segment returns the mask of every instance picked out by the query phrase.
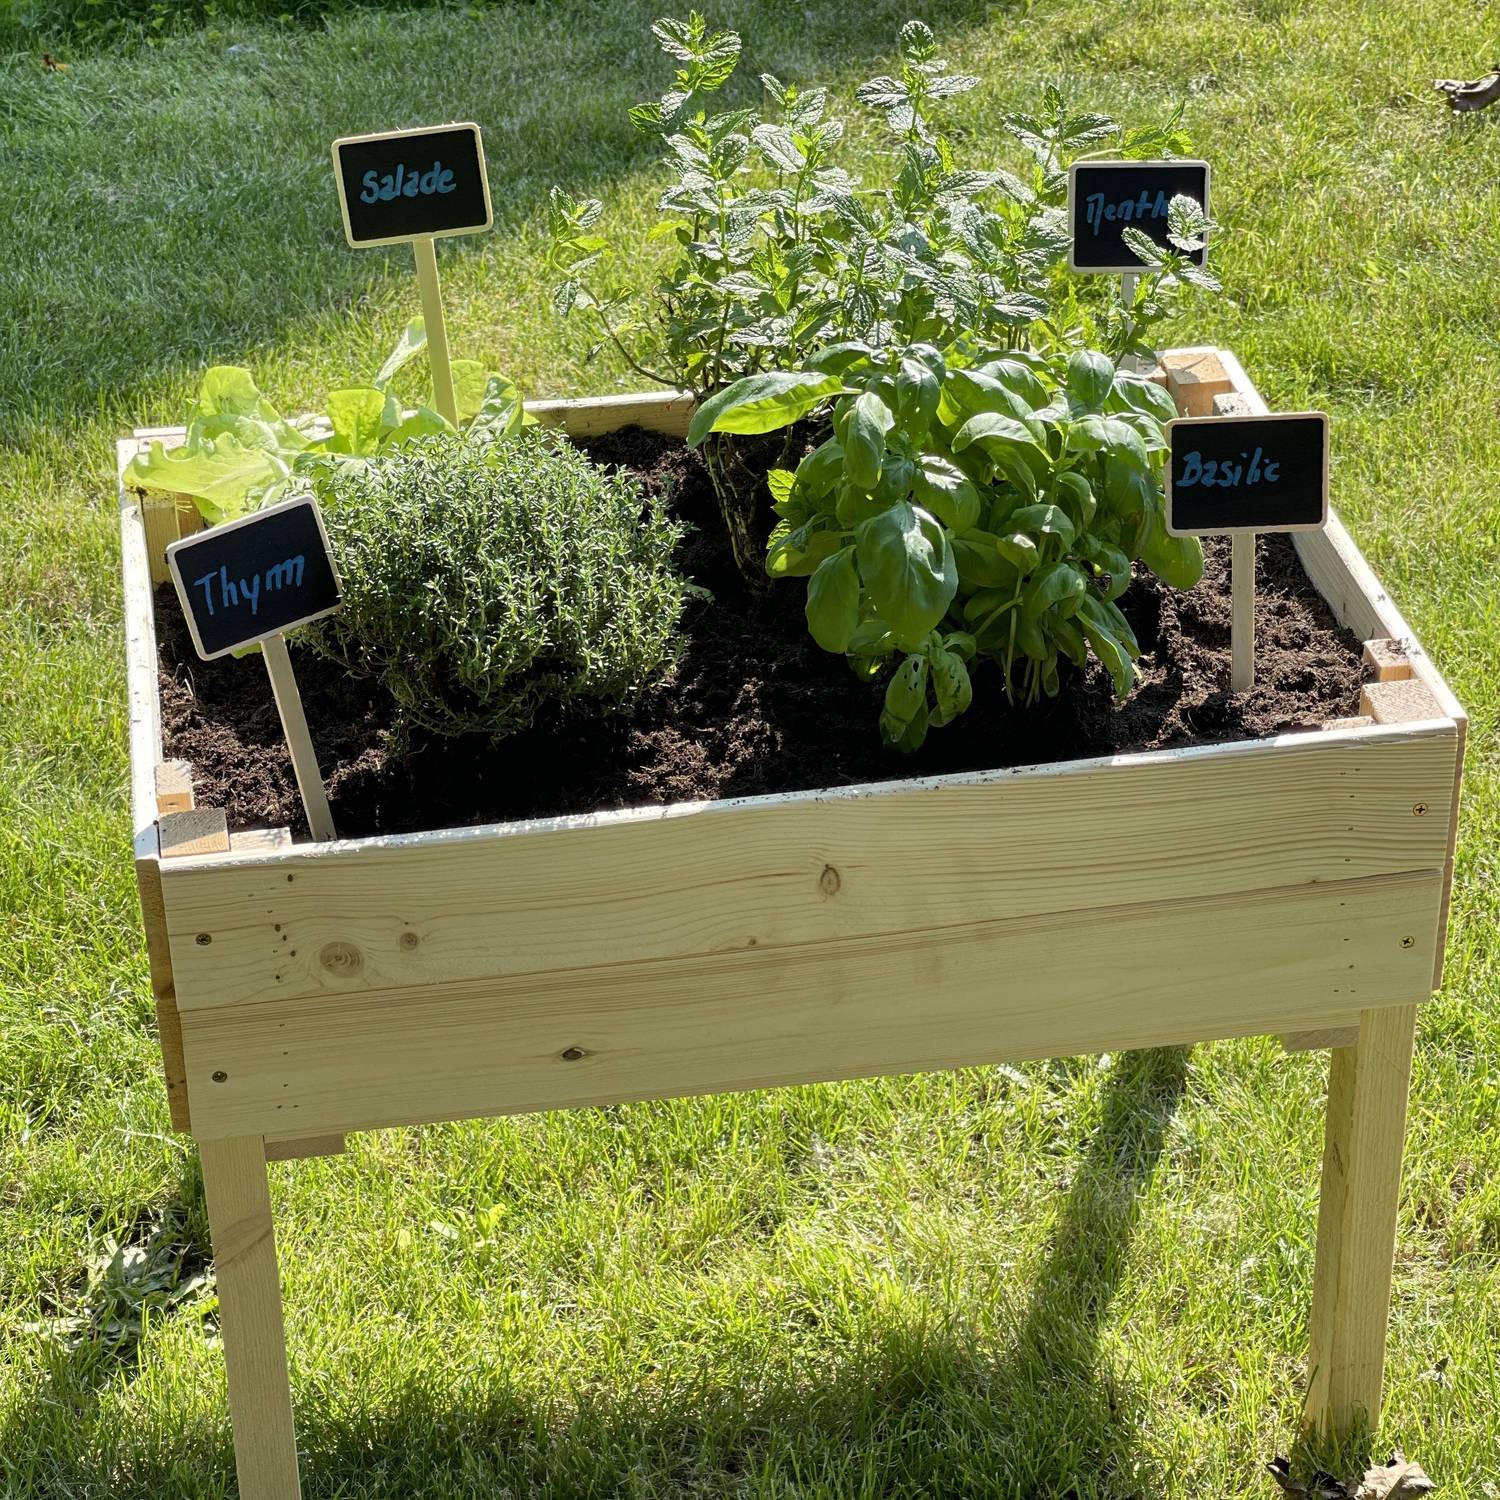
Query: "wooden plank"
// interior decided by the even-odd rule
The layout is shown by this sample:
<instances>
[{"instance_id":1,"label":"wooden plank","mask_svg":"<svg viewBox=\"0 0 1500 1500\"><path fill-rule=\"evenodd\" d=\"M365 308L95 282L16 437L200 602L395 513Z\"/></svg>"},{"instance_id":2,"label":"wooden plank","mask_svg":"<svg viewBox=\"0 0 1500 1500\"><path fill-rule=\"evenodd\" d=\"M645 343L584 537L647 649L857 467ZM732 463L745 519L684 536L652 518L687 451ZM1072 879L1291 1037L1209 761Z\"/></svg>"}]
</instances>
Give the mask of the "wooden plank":
<instances>
[{"instance_id":1,"label":"wooden plank","mask_svg":"<svg viewBox=\"0 0 1500 1500\"><path fill-rule=\"evenodd\" d=\"M1211 404L1211 414L1215 416L1247 416L1254 415L1247 400L1236 392L1230 391L1213 396Z\"/></svg>"},{"instance_id":2,"label":"wooden plank","mask_svg":"<svg viewBox=\"0 0 1500 1500\"><path fill-rule=\"evenodd\" d=\"M1188 416L1212 416L1214 396L1234 392L1234 383L1217 349L1202 347L1167 351L1160 357L1167 376L1167 388L1181 413Z\"/></svg>"},{"instance_id":3,"label":"wooden plank","mask_svg":"<svg viewBox=\"0 0 1500 1500\"><path fill-rule=\"evenodd\" d=\"M1415 676L1402 679L1390 679L1365 684L1361 689L1360 712L1384 725L1425 722L1442 717L1441 707L1425 682Z\"/></svg>"},{"instance_id":4,"label":"wooden plank","mask_svg":"<svg viewBox=\"0 0 1500 1500\"><path fill-rule=\"evenodd\" d=\"M1442 889L1439 870L1409 875L939 927L889 936L693 958L621 963L510 978L185 1011L184 1035L198 1136L343 1132L391 1125L919 1071L1072 1053L1179 1044L1227 1036L1303 1031L1350 1024L1363 1006L1405 1003L1426 996Z\"/></svg>"},{"instance_id":5,"label":"wooden plank","mask_svg":"<svg viewBox=\"0 0 1500 1500\"><path fill-rule=\"evenodd\" d=\"M662 391L656 393L615 395L591 398L526 402L526 410L544 424L560 426L572 437L579 438L603 435L632 425L676 437L685 437L695 403L690 392Z\"/></svg>"},{"instance_id":6,"label":"wooden plank","mask_svg":"<svg viewBox=\"0 0 1500 1500\"><path fill-rule=\"evenodd\" d=\"M184 760L172 760L157 765L155 769L155 801L158 813L162 815L193 810L195 803L190 764Z\"/></svg>"},{"instance_id":7,"label":"wooden plank","mask_svg":"<svg viewBox=\"0 0 1500 1500\"><path fill-rule=\"evenodd\" d=\"M161 857L164 861L188 856L230 852L230 845L225 811L218 808L203 808L166 815L158 822Z\"/></svg>"},{"instance_id":8,"label":"wooden plank","mask_svg":"<svg viewBox=\"0 0 1500 1500\"><path fill-rule=\"evenodd\" d=\"M150 568L145 533L139 506L130 499L122 485L119 490L123 597L125 620L132 819L137 857L156 857L155 767L162 761L157 655ZM121 475L138 447L134 439L122 439L117 445L117 470Z\"/></svg>"},{"instance_id":9,"label":"wooden plank","mask_svg":"<svg viewBox=\"0 0 1500 1500\"><path fill-rule=\"evenodd\" d=\"M1314 1051L1341 1048L1354 1045L1358 1041L1359 1027L1354 1024L1314 1031L1283 1034L1279 1039L1284 1050L1291 1052Z\"/></svg>"},{"instance_id":10,"label":"wooden plank","mask_svg":"<svg viewBox=\"0 0 1500 1500\"><path fill-rule=\"evenodd\" d=\"M739 954L1054 911L1168 900L1433 868L1441 864L1454 749L1451 725L1416 730L1313 731L1265 741L857 788L316 846L266 856L169 862L162 874L182 1009L698 955L728 964ZM1427 801L1432 818L1411 816L1416 801Z\"/></svg>"},{"instance_id":11,"label":"wooden plank","mask_svg":"<svg viewBox=\"0 0 1500 1500\"><path fill-rule=\"evenodd\" d=\"M290 827L275 827L234 832L229 835L230 853L245 854L287 850L294 847Z\"/></svg>"},{"instance_id":12,"label":"wooden plank","mask_svg":"<svg viewBox=\"0 0 1500 1500\"><path fill-rule=\"evenodd\" d=\"M1404 1139L1416 1012L1408 1005L1367 1010L1361 1014L1358 1044L1332 1053L1313 1307L1309 1328L1310 1365L1304 1422L1309 1431L1347 1434L1361 1427L1373 1429L1379 1421Z\"/></svg>"},{"instance_id":13,"label":"wooden plank","mask_svg":"<svg viewBox=\"0 0 1500 1500\"><path fill-rule=\"evenodd\" d=\"M346 1138L342 1133L307 1137L277 1138L268 1137L265 1142L265 1159L269 1162L307 1159L343 1154L346 1149Z\"/></svg>"},{"instance_id":14,"label":"wooden plank","mask_svg":"<svg viewBox=\"0 0 1500 1500\"><path fill-rule=\"evenodd\" d=\"M154 769L162 758L154 624L145 537L138 508L127 504L121 491L121 537L122 581L126 636L133 853L170 1120L173 1129L187 1133L191 1127L181 1035L160 876ZM117 447L117 469L122 472L136 448L133 440L123 440Z\"/></svg>"},{"instance_id":15,"label":"wooden plank","mask_svg":"<svg viewBox=\"0 0 1500 1500\"><path fill-rule=\"evenodd\" d=\"M300 1491L272 1213L262 1143L257 1135L233 1140L200 1141L204 1188L212 1237L220 1323L225 1355L240 1500L299 1500Z\"/></svg>"},{"instance_id":16,"label":"wooden plank","mask_svg":"<svg viewBox=\"0 0 1500 1500\"><path fill-rule=\"evenodd\" d=\"M1412 668L1405 644L1399 640L1376 639L1364 641L1362 656L1363 663L1377 681L1400 680L1409 678L1413 675Z\"/></svg>"},{"instance_id":17,"label":"wooden plank","mask_svg":"<svg viewBox=\"0 0 1500 1500\"><path fill-rule=\"evenodd\" d=\"M1467 739L1467 715L1462 707L1332 509L1324 530L1294 533L1293 542L1305 570L1340 622L1366 641L1387 638L1403 645L1413 675L1424 682L1438 703L1441 713L1455 724L1457 737L1453 788L1448 807L1449 854L1446 866L1447 884L1440 920L1441 939L1435 957L1433 987L1441 988L1457 844L1463 765ZM1255 412L1269 410L1233 354L1221 350L1221 360L1238 393L1246 397Z\"/></svg>"}]
</instances>

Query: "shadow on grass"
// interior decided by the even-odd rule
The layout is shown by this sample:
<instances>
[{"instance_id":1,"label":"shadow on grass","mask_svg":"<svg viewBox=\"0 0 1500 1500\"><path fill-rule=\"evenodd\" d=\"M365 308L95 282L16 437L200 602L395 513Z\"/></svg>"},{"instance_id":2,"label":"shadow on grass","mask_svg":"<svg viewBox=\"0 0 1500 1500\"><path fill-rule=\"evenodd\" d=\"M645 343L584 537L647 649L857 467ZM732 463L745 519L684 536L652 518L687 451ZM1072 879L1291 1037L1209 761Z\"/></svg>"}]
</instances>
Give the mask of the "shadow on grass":
<instances>
[{"instance_id":1,"label":"shadow on grass","mask_svg":"<svg viewBox=\"0 0 1500 1500\"><path fill-rule=\"evenodd\" d=\"M502 1349L470 1386L434 1391L415 1381L375 1409L333 1409L317 1391L304 1391L296 1416L306 1495L447 1497L640 1495L1047 1496L1051 1500L1129 1500L1166 1493L1166 1480L1137 1446L1135 1396L1099 1370L1099 1336L1125 1269L1136 1219L1187 1077L1187 1052L1175 1049L1122 1055L1106 1087L1102 1120L1074 1177L1013 1342L990 1349L966 1334L962 1308L940 1329L894 1315L835 1364L769 1383L758 1369L744 1368L726 1385L721 1361L709 1379L674 1390L595 1390L552 1408L510 1387ZM197 1497L223 1494L233 1468L223 1431L178 1444L170 1433L150 1452L132 1442L110 1465L112 1497ZM49 1466L53 1487L6 1489L6 1495L82 1494L97 1474L98 1434L60 1445ZM47 1421L58 1396L44 1391L16 1422ZM0 1455L37 1445L15 1430L0 1434Z\"/></svg>"}]
</instances>

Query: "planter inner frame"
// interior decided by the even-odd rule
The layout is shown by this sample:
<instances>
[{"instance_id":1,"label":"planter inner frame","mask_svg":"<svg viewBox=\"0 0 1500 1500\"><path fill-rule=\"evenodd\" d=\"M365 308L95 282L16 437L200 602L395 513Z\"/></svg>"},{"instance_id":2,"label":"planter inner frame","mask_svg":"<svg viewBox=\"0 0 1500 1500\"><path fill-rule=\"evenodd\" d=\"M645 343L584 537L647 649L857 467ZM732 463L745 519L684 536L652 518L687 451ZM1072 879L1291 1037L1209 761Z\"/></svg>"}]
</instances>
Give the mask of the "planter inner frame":
<instances>
[{"instance_id":1,"label":"planter inner frame","mask_svg":"<svg viewBox=\"0 0 1500 1500\"><path fill-rule=\"evenodd\" d=\"M1358 718L1273 738L864 786L317 844L294 844L285 829L228 835L222 810L194 808L189 769L163 763L152 587L165 578L164 545L200 524L190 501L120 491L128 660L134 849L173 1125L199 1140L216 1254L241 1493L248 1500L299 1494L265 1160L340 1151L346 1132L396 1125L1269 1034L1295 1049L1332 1049L1305 1424L1345 1434L1378 1417L1415 1008L1441 980L1466 716L1338 520L1293 539L1307 573L1341 622L1366 641L1370 676ZM634 424L681 437L692 411L688 397L669 394L531 403L537 415L583 437ZM1267 408L1231 353L1199 349L1165 356L1169 385L1184 410L1205 412L1220 396ZM119 444L120 470L143 444L181 429L144 429Z\"/></svg>"}]
</instances>

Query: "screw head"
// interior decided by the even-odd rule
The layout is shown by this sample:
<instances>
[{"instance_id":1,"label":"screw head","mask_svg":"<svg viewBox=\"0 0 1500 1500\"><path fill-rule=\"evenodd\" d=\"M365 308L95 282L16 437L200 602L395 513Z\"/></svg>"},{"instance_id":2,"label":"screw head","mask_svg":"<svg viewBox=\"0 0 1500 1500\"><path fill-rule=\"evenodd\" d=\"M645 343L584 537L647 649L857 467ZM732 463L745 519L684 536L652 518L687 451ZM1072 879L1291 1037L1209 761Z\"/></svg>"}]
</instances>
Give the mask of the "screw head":
<instances>
[{"instance_id":1,"label":"screw head","mask_svg":"<svg viewBox=\"0 0 1500 1500\"><path fill-rule=\"evenodd\" d=\"M1429 806L1424 802L1419 802L1413 805L1413 815L1420 817L1426 815L1429 810Z\"/></svg>"},{"instance_id":2,"label":"screw head","mask_svg":"<svg viewBox=\"0 0 1500 1500\"><path fill-rule=\"evenodd\" d=\"M216 1083L222 1083L226 1082L228 1077L227 1072L219 1069L212 1074L212 1080Z\"/></svg>"},{"instance_id":3,"label":"screw head","mask_svg":"<svg viewBox=\"0 0 1500 1500\"><path fill-rule=\"evenodd\" d=\"M205 946L211 944L212 940L211 934L205 932L201 932L196 935L195 941L198 946Z\"/></svg>"},{"instance_id":4,"label":"screw head","mask_svg":"<svg viewBox=\"0 0 1500 1500\"><path fill-rule=\"evenodd\" d=\"M1413 936L1408 935L1401 938L1401 947L1404 949L1409 949L1415 946L1415 940Z\"/></svg>"}]
</instances>

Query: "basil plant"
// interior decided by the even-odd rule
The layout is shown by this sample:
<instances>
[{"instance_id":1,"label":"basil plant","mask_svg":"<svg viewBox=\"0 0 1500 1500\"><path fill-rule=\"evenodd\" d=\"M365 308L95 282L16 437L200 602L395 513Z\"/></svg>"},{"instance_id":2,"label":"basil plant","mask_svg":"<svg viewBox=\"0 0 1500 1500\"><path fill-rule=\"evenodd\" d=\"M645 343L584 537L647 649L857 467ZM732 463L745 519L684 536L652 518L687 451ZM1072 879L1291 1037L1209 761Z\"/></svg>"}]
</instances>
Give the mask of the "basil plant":
<instances>
[{"instance_id":1,"label":"basil plant","mask_svg":"<svg viewBox=\"0 0 1500 1500\"><path fill-rule=\"evenodd\" d=\"M777 430L831 406L831 435L791 470L773 470L768 479L778 520L764 563L773 579L805 578L808 629L823 649L844 655L860 678L888 677L879 729L887 745L909 752L970 707L974 666L985 657L997 663L1008 698L1031 703L1059 692L1062 658L1081 668L1093 654L1123 697L1134 683L1139 644L1117 604L1137 559L1174 588L1192 588L1203 572L1201 544L1165 532L1161 472L1173 402L1162 387L1093 351L981 350L972 356L922 343L880 348L856 340L826 347L799 370L755 374L739 380L701 403L688 436L695 447L714 432L751 434Z\"/></svg>"}]
</instances>

